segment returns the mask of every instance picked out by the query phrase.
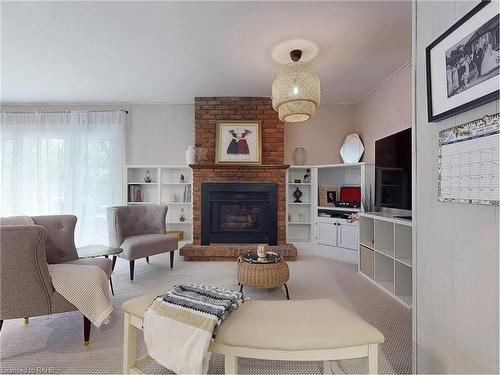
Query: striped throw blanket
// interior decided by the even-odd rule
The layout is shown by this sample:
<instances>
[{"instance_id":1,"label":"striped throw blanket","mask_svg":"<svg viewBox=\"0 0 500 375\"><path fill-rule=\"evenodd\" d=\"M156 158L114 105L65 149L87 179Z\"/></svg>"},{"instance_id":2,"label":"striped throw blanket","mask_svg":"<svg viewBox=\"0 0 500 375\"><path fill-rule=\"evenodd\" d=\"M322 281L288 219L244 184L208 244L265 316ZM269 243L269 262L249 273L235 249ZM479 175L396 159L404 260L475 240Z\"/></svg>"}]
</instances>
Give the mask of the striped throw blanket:
<instances>
[{"instance_id":1,"label":"striped throw blanket","mask_svg":"<svg viewBox=\"0 0 500 375\"><path fill-rule=\"evenodd\" d=\"M186 373L207 374L209 357L208 349L210 342L214 338L221 323L244 302L245 298L240 292L199 284L186 284L176 286L168 293L157 297L149 307L144 316L144 336L148 354L161 365L178 374Z\"/></svg>"}]
</instances>

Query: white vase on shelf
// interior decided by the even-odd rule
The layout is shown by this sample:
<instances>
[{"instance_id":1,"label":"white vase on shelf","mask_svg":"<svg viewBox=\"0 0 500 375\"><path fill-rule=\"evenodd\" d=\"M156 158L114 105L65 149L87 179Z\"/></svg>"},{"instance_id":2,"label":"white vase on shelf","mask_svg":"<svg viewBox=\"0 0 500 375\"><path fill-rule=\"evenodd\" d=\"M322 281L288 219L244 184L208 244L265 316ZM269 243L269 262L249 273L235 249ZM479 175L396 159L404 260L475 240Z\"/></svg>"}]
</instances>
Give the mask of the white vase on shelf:
<instances>
[{"instance_id":1,"label":"white vase on shelf","mask_svg":"<svg viewBox=\"0 0 500 375\"><path fill-rule=\"evenodd\" d=\"M300 147L297 148L296 147L292 154L292 160L294 165L303 165L305 164L306 156L306 152L304 148Z\"/></svg>"},{"instance_id":2,"label":"white vase on shelf","mask_svg":"<svg viewBox=\"0 0 500 375\"><path fill-rule=\"evenodd\" d=\"M186 163L187 165L191 164L195 164L195 155L196 153L195 146L191 145L187 147L186 154Z\"/></svg>"}]
</instances>

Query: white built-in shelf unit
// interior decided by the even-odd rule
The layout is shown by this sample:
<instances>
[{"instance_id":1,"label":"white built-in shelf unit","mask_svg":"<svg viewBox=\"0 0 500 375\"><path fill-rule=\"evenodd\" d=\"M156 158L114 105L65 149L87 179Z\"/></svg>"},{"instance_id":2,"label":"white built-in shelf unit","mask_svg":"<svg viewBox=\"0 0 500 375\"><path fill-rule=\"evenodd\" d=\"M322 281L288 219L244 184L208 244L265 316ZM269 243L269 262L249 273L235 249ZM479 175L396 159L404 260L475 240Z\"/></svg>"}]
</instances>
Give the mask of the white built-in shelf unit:
<instances>
[{"instance_id":1,"label":"white built-in shelf unit","mask_svg":"<svg viewBox=\"0 0 500 375\"><path fill-rule=\"evenodd\" d=\"M151 204L163 204L168 206L167 216L166 220L167 230L179 230L184 232L184 240L188 241L192 240L192 170L189 166L179 165L127 165L125 168L125 190L126 204L130 205ZM141 190L142 202L131 201L129 193L132 185L139 185ZM143 182L148 170L152 180L150 183ZM183 221L178 220L183 209L185 220ZM184 175L184 182L181 182L181 175Z\"/></svg>"},{"instance_id":2,"label":"white built-in shelf unit","mask_svg":"<svg viewBox=\"0 0 500 375\"><path fill-rule=\"evenodd\" d=\"M412 271L413 267L412 256L412 221L388 216L381 213L361 213L359 218L360 232L360 244L358 270L361 274L406 306L411 308L412 302Z\"/></svg>"},{"instance_id":3,"label":"white built-in shelf unit","mask_svg":"<svg viewBox=\"0 0 500 375\"><path fill-rule=\"evenodd\" d=\"M307 173L307 169L310 169L312 174L312 167L306 166L292 166L288 169L287 178L286 194L287 208L287 223L286 227L287 235L287 242L291 243L304 242L311 242L313 232L312 230L313 220L312 210L315 202L314 178L311 174L310 182L304 182L304 177ZM293 194L298 188L303 194L299 202L295 202L295 198ZM302 182L294 182L299 179Z\"/></svg>"},{"instance_id":4,"label":"white built-in shelf unit","mask_svg":"<svg viewBox=\"0 0 500 375\"><path fill-rule=\"evenodd\" d=\"M344 219L336 219L328 220L318 216L318 209L339 212L360 212L363 208L352 208L328 206L324 207L319 206L318 195L318 188L322 186L334 187L337 192L337 200L341 186L361 186L362 201L366 195L370 198L373 175L373 165L362 162L359 163L343 164L311 165L292 166L288 169L286 190L287 230L287 241L291 243L298 242L319 243L334 246L345 247L358 250L358 239L357 228L340 226L348 222ZM295 202L294 191L298 188L302 193L301 202ZM309 168L311 177L309 182L304 182L304 176ZM341 236L347 240L347 235L353 239L348 242L340 241ZM339 232L339 241L331 241L338 236L329 232ZM323 235L327 236L329 240L323 240Z\"/></svg>"},{"instance_id":5,"label":"white built-in shelf unit","mask_svg":"<svg viewBox=\"0 0 500 375\"><path fill-rule=\"evenodd\" d=\"M359 248L359 227L357 221L351 222L347 219L350 213L358 213L363 211L363 206L357 207L337 207L330 203L322 201L318 191L318 206L315 210L315 218L316 224L315 229L316 233L315 237L316 243L329 246L352 250L357 252ZM337 194L336 199L340 201L340 192L342 187L349 186L353 186L360 187L361 193L361 202L370 197L371 186L373 177L373 165L362 162L357 163L333 164L317 166L317 189L326 188L327 191L333 190Z\"/></svg>"}]
</instances>

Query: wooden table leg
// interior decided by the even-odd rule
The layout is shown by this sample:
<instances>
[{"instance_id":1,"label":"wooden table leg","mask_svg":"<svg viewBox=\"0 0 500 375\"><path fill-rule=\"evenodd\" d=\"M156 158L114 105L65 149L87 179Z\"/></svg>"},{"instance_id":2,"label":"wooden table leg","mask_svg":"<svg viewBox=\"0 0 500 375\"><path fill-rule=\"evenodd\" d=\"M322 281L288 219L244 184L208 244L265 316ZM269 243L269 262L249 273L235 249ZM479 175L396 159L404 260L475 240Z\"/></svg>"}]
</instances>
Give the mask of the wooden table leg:
<instances>
[{"instance_id":1,"label":"wooden table leg","mask_svg":"<svg viewBox=\"0 0 500 375\"><path fill-rule=\"evenodd\" d=\"M111 277L110 276L109 281L111 290L113 297L114 295L114 291Z\"/></svg>"},{"instance_id":2,"label":"wooden table leg","mask_svg":"<svg viewBox=\"0 0 500 375\"><path fill-rule=\"evenodd\" d=\"M330 361L324 361L323 364L323 374L325 375L329 374L333 374L331 367Z\"/></svg>"},{"instance_id":3,"label":"wooden table leg","mask_svg":"<svg viewBox=\"0 0 500 375\"><path fill-rule=\"evenodd\" d=\"M130 314L124 312L124 332L123 355L123 374L130 374L130 368L135 367L137 354L136 350L137 340L137 333L138 329L130 323Z\"/></svg>"},{"instance_id":4,"label":"wooden table leg","mask_svg":"<svg viewBox=\"0 0 500 375\"><path fill-rule=\"evenodd\" d=\"M378 374L378 344L369 344L368 347L368 355L366 359L365 357L365 366L368 374Z\"/></svg>"},{"instance_id":5,"label":"wooden table leg","mask_svg":"<svg viewBox=\"0 0 500 375\"><path fill-rule=\"evenodd\" d=\"M224 360L225 366L225 373L226 375L231 374L236 374L237 372L237 358L232 356L226 355L225 356L225 362Z\"/></svg>"},{"instance_id":6,"label":"wooden table leg","mask_svg":"<svg viewBox=\"0 0 500 375\"><path fill-rule=\"evenodd\" d=\"M285 282L284 286L286 291L286 296L287 300L290 300L288 288Z\"/></svg>"}]
</instances>

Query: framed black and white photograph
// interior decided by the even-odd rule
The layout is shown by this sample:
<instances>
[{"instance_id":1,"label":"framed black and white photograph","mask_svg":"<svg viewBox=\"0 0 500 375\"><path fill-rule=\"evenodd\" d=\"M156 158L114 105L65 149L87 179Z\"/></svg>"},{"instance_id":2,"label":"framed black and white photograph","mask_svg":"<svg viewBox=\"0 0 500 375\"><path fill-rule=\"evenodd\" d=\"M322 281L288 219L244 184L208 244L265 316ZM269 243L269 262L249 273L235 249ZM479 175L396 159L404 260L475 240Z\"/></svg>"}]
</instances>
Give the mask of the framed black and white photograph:
<instances>
[{"instance_id":1,"label":"framed black and white photograph","mask_svg":"<svg viewBox=\"0 0 500 375\"><path fill-rule=\"evenodd\" d=\"M500 60L499 47L499 14L498 3L487 1L481 1L478 5L426 48L427 80L428 108L428 121L432 122L441 120L484 104L499 98L499 64Z\"/></svg>"},{"instance_id":2,"label":"framed black and white photograph","mask_svg":"<svg viewBox=\"0 0 500 375\"><path fill-rule=\"evenodd\" d=\"M318 189L318 196L319 206L322 207L334 207L337 199L337 191L336 187L330 186L319 186Z\"/></svg>"},{"instance_id":3,"label":"framed black and white photograph","mask_svg":"<svg viewBox=\"0 0 500 375\"><path fill-rule=\"evenodd\" d=\"M336 191L327 191L327 203L336 203Z\"/></svg>"}]
</instances>

